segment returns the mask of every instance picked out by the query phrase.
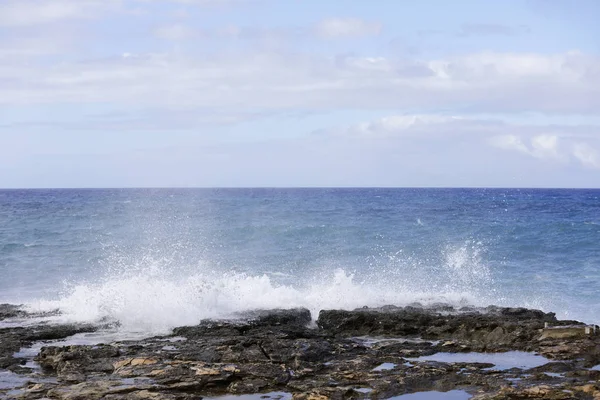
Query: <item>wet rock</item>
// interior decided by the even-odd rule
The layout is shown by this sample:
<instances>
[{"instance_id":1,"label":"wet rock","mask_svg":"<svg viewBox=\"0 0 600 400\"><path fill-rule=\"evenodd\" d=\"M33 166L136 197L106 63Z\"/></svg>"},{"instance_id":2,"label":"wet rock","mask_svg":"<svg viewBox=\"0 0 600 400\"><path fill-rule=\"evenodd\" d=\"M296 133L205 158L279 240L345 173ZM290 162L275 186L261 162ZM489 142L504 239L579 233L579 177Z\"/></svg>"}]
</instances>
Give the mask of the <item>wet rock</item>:
<instances>
[{"instance_id":1,"label":"wet rock","mask_svg":"<svg viewBox=\"0 0 600 400\"><path fill-rule=\"evenodd\" d=\"M90 332L94 332L99 328L96 326L88 325L67 324L63 325L40 325L28 327L15 327L0 329L0 368L11 368L24 362L23 358L14 358L13 354L20 351L21 348L29 346L34 342L63 339L78 333Z\"/></svg>"},{"instance_id":2,"label":"wet rock","mask_svg":"<svg viewBox=\"0 0 600 400\"><path fill-rule=\"evenodd\" d=\"M191 394L179 393L162 393L153 391L145 390L141 390L130 393L114 395L115 394L107 394L103 399L110 400L198 400L203 398L196 395Z\"/></svg>"},{"instance_id":3,"label":"wet rock","mask_svg":"<svg viewBox=\"0 0 600 400\"><path fill-rule=\"evenodd\" d=\"M491 306L485 309L486 314L492 315L496 315L504 317L509 317L510 319L521 320L540 320L546 322L556 322L555 313L545 313L541 310L537 310L524 308L506 308Z\"/></svg>"},{"instance_id":4,"label":"wet rock","mask_svg":"<svg viewBox=\"0 0 600 400\"><path fill-rule=\"evenodd\" d=\"M322 310L317 321L318 326L326 332L337 336L364 335L396 335L406 337L420 337L430 339L452 339L468 345L474 350L499 351L509 348L522 349L529 347L533 338L540 338L540 330L544 328L546 322L558 323L553 313L547 314L537 310L490 307L472 312L461 312L439 307L418 309L412 307L389 309L375 308L371 309L365 308L352 311L334 310Z\"/></svg>"},{"instance_id":5,"label":"wet rock","mask_svg":"<svg viewBox=\"0 0 600 400\"><path fill-rule=\"evenodd\" d=\"M320 313L317 328L309 328L310 314L305 309L289 310L257 311L231 321L201 321L197 326L176 328L172 335L93 346L44 346L36 359L42 369L42 375L30 374L32 381L39 384L35 390L23 389L20 395L24 399L188 399L229 394L263 393L273 391L286 392L298 399L349 399L388 398L402 394L433 390L444 392L460 388L471 390L479 399L562 398L592 399L599 392L594 382L600 379L600 372L587 369L600 357L600 339L594 336L563 338L542 337L546 321L561 325L553 315L534 310L493 307L485 309L470 308L459 310L440 304L433 307L412 306L406 307L388 306L376 309L364 308L352 311L328 310ZM517 368L497 370L492 363L420 361L418 357L441 352L529 350L546 356L554 361L526 371ZM53 337L47 334L39 335L46 327L39 326L28 330L17 330L0 337L14 348L33 337ZM44 385L40 380L48 377L57 379L55 383ZM74 331L64 326L58 335Z\"/></svg>"},{"instance_id":6,"label":"wet rock","mask_svg":"<svg viewBox=\"0 0 600 400\"><path fill-rule=\"evenodd\" d=\"M558 373L563 373L572 371L576 368L573 363L561 362L551 362L541 366L533 368L528 370L529 373L545 372Z\"/></svg>"},{"instance_id":7,"label":"wet rock","mask_svg":"<svg viewBox=\"0 0 600 400\"><path fill-rule=\"evenodd\" d=\"M44 341L62 339L80 333L86 333L98 331L98 327L90 324L63 324L61 325L55 325L41 326L27 331L22 337L25 342Z\"/></svg>"},{"instance_id":8,"label":"wet rock","mask_svg":"<svg viewBox=\"0 0 600 400\"><path fill-rule=\"evenodd\" d=\"M0 321L5 320L3 319L22 317L26 316L27 314L22 308L22 306L15 305L9 304L0 304Z\"/></svg>"},{"instance_id":9,"label":"wet rock","mask_svg":"<svg viewBox=\"0 0 600 400\"><path fill-rule=\"evenodd\" d=\"M35 359L44 370L48 373L57 375L59 379L72 382L80 382L84 380L87 374L94 373L112 373L116 367L109 360L119 355L119 349L112 346L103 345L101 346L76 346L54 347L42 347L41 351Z\"/></svg>"},{"instance_id":10,"label":"wet rock","mask_svg":"<svg viewBox=\"0 0 600 400\"><path fill-rule=\"evenodd\" d=\"M21 347L21 342L16 338L6 335L2 335L0 332L0 369L6 369L23 363L23 359L13 357L13 354L19 351Z\"/></svg>"},{"instance_id":11,"label":"wet rock","mask_svg":"<svg viewBox=\"0 0 600 400\"><path fill-rule=\"evenodd\" d=\"M599 331L595 325L570 325L566 326L545 327L542 331L542 333L539 340L550 339L559 339L582 338L597 335Z\"/></svg>"},{"instance_id":12,"label":"wet rock","mask_svg":"<svg viewBox=\"0 0 600 400\"><path fill-rule=\"evenodd\" d=\"M305 308L296 308L294 309L284 309L262 310L255 310L239 314L242 319L246 319L251 322L257 325L277 326L280 325L296 325L305 326L311 322L311 314L309 310Z\"/></svg>"},{"instance_id":13,"label":"wet rock","mask_svg":"<svg viewBox=\"0 0 600 400\"><path fill-rule=\"evenodd\" d=\"M221 321L207 320L201 321L197 326L176 328L173 333L177 336L180 336L191 339L213 336L226 337L245 335L251 331L255 332L262 331L268 332L268 329L277 328L278 333L290 336L312 336L306 326L311 322L311 315L309 309L299 308L294 309L259 310L238 314L238 318L233 320L219 320Z\"/></svg>"}]
</instances>

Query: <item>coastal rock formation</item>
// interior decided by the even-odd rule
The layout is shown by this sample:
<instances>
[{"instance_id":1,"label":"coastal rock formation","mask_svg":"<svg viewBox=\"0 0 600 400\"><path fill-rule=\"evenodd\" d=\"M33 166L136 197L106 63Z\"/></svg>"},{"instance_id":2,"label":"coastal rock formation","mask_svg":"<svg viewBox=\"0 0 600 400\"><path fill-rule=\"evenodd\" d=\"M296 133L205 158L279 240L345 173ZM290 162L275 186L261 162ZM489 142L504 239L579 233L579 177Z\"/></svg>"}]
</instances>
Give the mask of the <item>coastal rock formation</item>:
<instances>
[{"instance_id":1,"label":"coastal rock formation","mask_svg":"<svg viewBox=\"0 0 600 400\"><path fill-rule=\"evenodd\" d=\"M21 307L17 305L7 304L0 304L0 321L4 320L8 318L12 318L23 317L27 315L27 314Z\"/></svg>"},{"instance_id":2,"label":"coastal rock formation","mask_svg":"<svg viewBox=\"0 0 600 400\"><path fill-rule=\"evenodd\" d=\"M431 340L454 340L474 351L490 351L529 350L541 337L542 329L549 325L558 326L576 324L583 326L575 321L558 321L553 313L545 313L541 311L522 308L506 308L490 307L483 309L467 308L455 310L448 306L427 308L420 306L398 307L389 306L380 308L366 308L352 311L336 310L324 310L320 312L317 323L322 330L331 334L340 336L359 335L391 335L403 337L418 337Z\"/></svg>"},{"instance_id":3,"label":"coastal rock formation","mask_svg":"<svg viewBox=\"0 0 600 400\"><path fill-rule=\"evenodd\" d=\"M46 323L39 323L41 324L30 326L14 326L17 324L12 324L5 327L0 325L0 369L14 370L18 370L22 364L26 364L26 359L12 356L22 348L30 346L36 342L63 339L74 335L78 333L92 332L96 331L101 327L89 324L57 324L53 325ZM18 306L6 304L0 305L0 321L10 319L23 319L42 316L42 314L34 314L30 313ZM53 315L56 313L49 313L43 315Z\"/></svg>"},{"instance_id":4,"label":"coastal rock formation","mask_svg":"<svg viewBox=\"0 0 600 400\"><path fill-rule=\"evenodd\" d=\"M171 335L105 344L56 346L50 342L43 346L33 360L22 359L34 368L13 368L22 385L11 387L0 386L0 398L21 399L193 399L223 395L280 392L293 399L381 399L414 392L464 390L476 399L568 398L587 399L600 398L600 370L593 368L600 363L600 339L597 328L572 321L558 321L554 315L535 310L491 307L455 309L447 304L428 307L414 305L407 307L362 308L353 311L321 310L315 326L307 309L256 311L231 320L205 320L194 326L175 328ZM5 358L34 342L56 339L64 335L91 330L89 326L41 326L0 329L1 347ZM559 331L580 333L558 335Z\"/></svg>"}]
</instances>

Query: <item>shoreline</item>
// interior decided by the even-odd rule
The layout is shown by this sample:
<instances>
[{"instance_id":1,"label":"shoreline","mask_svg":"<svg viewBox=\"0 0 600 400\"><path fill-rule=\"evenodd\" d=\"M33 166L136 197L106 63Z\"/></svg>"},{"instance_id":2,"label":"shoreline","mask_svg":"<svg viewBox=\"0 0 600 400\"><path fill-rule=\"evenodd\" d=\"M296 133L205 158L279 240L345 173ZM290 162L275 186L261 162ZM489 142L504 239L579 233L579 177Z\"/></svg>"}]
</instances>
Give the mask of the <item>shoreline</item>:
<instances>
[{"instance_id":1,"label":"shoreline","mask_svg":"<svg viewBox=\"0 0 600 400\"><path fill-rule=\"evenodd\" d=\"M319 399L381 399L424 392L431 398L444 395L468 399L567 398L600 399L600 328L575 321L558 321L554 314L525 308L465 307L458 309L444 303L426 307L417 305L402 307L390 306L352 310L321 310L314 326L310 326L314 318L307 309L261 310L246 313L234 320L202 320L198 325L175 328L169 335L99 344L68 344L73 335L92 334L109 326L85 324L46 324L0 327L0 399L197 399L223 396L273 393L270 398ZM0 308L0 322L35 318L19 306L2 304Z\"/></svg>"}]
</instances>

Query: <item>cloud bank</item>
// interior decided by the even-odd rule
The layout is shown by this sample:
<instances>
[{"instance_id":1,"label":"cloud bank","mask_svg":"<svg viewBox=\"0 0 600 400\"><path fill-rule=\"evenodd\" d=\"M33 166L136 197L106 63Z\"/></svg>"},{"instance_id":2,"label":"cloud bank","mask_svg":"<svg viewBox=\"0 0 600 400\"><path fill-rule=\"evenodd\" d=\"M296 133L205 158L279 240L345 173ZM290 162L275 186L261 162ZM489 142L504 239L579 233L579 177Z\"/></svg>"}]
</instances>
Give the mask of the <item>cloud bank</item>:
<instances>
[{"instance_id":1,"label":"cloud bank","mask_svg":"<svg viewBox=\"0 0 600 400\"><path fill-rule=\"evenodd\" d=\"M265 0L6 0L0 6L0 107L6 111L0 129L3 144L1 167L22 172L23 185L39 185L47 180L59 186L81 181L69 170L112 170L114 165L126 166L128 154L147 161L147 178L142 170L120 184L131 185L157 177L157 165L165 164L159 184L241 185L247 173L248 184L317 185L501 185L598 186L600 162L600 55L574 36L568 47L544 45L552 31L537 32L541 25L522 18L509 25L489 14L479 20L465 20L464 13L448 14L435 26L426 28L427 18L397 24L388 16L400 14L394 3L376 10L340 2L326 10ZM224 172L222 181L181 173L184 168L194 170L200 156L220 163L227 159L243 172L239 182ZM389 175L395 171L416 171L420 181L408 173ZM21 185L6 176L0 185ZM55 177L65 173L72 178L64 183ZM400 41L416 51L402 51ZM289 180L273 171L288 171ZM572 29L556 33L564 36L573 33ZM71 160L70 168L57 159ZM251 175L248 162L257 168Z\"/></svg>"}]
</instances>

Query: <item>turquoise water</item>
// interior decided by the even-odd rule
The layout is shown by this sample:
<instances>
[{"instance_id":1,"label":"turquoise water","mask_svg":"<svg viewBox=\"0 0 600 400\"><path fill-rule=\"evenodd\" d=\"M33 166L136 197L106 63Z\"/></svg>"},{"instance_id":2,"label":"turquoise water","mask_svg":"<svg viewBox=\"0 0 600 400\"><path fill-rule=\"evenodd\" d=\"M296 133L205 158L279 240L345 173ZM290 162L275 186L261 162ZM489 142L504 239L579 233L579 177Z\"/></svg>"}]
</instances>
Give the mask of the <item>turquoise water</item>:
<instances>
[{"instance_id":1,"label":"turquoise water","mask_svg":"<svg viewBox=\"0 0 600 400\"><path fill-rule=\"evenodd\" d=\"M127 189L119 190L0 190L0 302L25 303L36 309L60 308L72 320L118 319L124 327L160 331L208 317L222 317L251 308L305 306L316 312L324 308L351 308L370 305L446 302L455 304L527 306L555 312L560 317L600 323L600 190L437 189Z\"/></svg>"}]
</instances>

